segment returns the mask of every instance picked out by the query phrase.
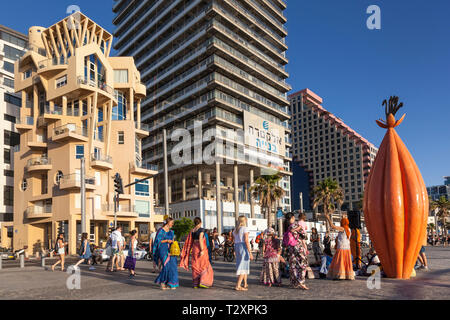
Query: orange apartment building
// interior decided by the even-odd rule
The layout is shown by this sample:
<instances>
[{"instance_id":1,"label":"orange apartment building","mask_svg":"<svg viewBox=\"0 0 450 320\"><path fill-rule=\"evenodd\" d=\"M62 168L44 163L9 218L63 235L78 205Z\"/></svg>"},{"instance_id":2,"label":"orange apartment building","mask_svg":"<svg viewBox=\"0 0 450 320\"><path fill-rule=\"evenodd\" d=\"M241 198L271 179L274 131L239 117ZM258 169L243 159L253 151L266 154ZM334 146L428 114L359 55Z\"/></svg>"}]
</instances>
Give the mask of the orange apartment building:
<instances>
[{"instance_id":1,"label":"orange apartment building","mask_svg":"<svg viewBox=\"0 0 450 320\"><path fill-rule=\"evenodd\" d=\"M30 255L52 247L58 232L63 231L69 244L69 254L75 254L81 230L80 159L84 156L86 165L86 227L93 243L99 245L106 243L108 231L114 220L114 188L113 177L116 172L121 175L124 185L149 176L157 174L157 168L143 165L141 155L141 139L149 135L149 130L141 121L141 100L146 96L146 88L140 81L140 75L132 57L110 57L113 36L87 17L77 12L48 28L34 27L29 28L29 50L15 64L15 91L21 93L22 105L16 127L20 135L20 148L14 153L14 248L18 249L27 246ZM125 234L134 229L138 230L141 239L146 239L157 223L161 223L164 216L156 214L153 205L153 177L145 182L125 189L125 194L120 195L117 219Z\"/></svg>"}]
</instances>

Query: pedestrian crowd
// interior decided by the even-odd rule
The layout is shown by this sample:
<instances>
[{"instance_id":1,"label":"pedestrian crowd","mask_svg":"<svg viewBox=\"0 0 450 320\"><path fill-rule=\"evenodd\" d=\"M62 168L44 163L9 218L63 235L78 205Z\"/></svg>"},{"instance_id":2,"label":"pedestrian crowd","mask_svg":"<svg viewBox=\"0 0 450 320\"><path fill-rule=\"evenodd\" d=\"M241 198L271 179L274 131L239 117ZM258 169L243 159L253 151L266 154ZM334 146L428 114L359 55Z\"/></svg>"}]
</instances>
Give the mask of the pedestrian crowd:
<instances>
[{"instance_id":1,"label":"pedestrian crowd","mask_svg":"<svg viewBox=\"0 0 450 320\"><path fill-rule=\"evenodd\" d=\"M235 230L222 234L222 242L215 227L212 231L202 228L202 221L198 216L194 220L194 227L188 234L181 251L173 230L174 220L170 217L166 218L163 226L150 235L148 252L152 255L153 273L159 273L155 281L163 290L179 288L178 267L192 272L192 287L207 289L213 286L214 279L213 260L217 260L217 255L223 254L225 260L229 257L236 260L236 280L235 291L248 291L248 277L253 256L253 245L257 243L256 261L260 256L263 261L259 282L269 287L282 285L282 277L288 277L290 287L307 290L306 279L315 277L308 260L306 215L302 212L297 220L293 213L286 213L284 221L284 233L281 242L272 226L260 234L250 242L246 216L239 216ZM349 229L349 221L345 216L341 219L340 226L336 226L329 217L325 215L328 225L338 234L335 240L335 254L332 253L330 232L325 233L322 243L316 228L312 228L310 239L315 261L318 268L319 277L337 280L355 280L355 269L360 270L358 275L370 275L369 267L373 265L378 267L382 273L382 266L375 250L372 246L365 257L368 262L363 262L360 245L360 233ZM106 246L106 253L110 258L106 267L106 272L114 272L128 270L130 279L135 277L138 242L136 229L129 232L128 247L120 225L110 233ZM95 269L96 257L91 250L87 233L82 233L79 254L80 260L75 264L76 268L82 263L92 263L91 270ZM59 264L64 272L66 242L64 240L64 233L59 233L55 245L55 252L60 258L52 267L52 271ZM427 238L420 251L415 269L428 269L425 247ZM128 253L124 253L127 247Z\"/></svg>"}]
</instances>

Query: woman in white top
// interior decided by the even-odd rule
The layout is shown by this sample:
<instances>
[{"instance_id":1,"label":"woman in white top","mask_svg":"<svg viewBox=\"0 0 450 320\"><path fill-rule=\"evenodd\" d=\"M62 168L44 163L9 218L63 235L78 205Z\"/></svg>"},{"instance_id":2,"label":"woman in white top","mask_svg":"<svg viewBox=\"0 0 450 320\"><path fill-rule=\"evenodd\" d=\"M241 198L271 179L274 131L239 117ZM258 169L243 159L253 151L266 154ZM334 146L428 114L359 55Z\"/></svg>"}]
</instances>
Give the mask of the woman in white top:
<instances>
[{"instance_id":1,"label":"woman in white top","mask_svg":"<svg viewBox=\"0 0 450 320\"><path fill-rule=\"evenodd\" d=\"M64 271L65 259L65 246L67 243L68 242L64 242L64 234L59 232L55 246L55 253L60 256L58 257L60 258L51 268L53 272L58 264L61 264L61 271Z\"/></svg>"},{"instance_id":2,"label":"woman in white top","mask_svg":"<svg viewBox=\"0 0 450 320\"><path fill-rule=\"evenodd\" d=\"M236 266L238 278L235 290L242 291L248 291L247 277L250 272L250 260L253 260L253 256L251 252L251 249L249 241L249 234L247 228L247 218L244 216L240 216L238 219L238 225L233 233L236 258ZM244 282L244 287L241 286L243 280Z\"/></svg>"}]
</instances>

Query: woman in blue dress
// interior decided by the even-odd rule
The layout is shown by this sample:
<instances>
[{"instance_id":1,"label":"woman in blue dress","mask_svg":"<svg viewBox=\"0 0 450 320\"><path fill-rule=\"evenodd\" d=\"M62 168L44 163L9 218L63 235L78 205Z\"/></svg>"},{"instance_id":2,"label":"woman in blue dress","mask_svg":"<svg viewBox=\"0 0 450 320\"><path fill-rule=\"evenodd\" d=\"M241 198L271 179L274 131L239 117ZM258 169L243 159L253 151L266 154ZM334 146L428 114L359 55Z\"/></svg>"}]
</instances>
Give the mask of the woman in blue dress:
<instances>
[{"instance_id":1,"label":"woman in blue dress","mask_svg":"<svg viewBox=\"0 0 450 320\"><path fill-rule=\"evenodd\" d=\"M162 290L171 289L175 289L179 286L177 265L177 258L170 255L170 247L174 240L174 233L171 229L174 223L173 218L167 218L163 227L159 229L154 242L153 247L154 258L156 263L162 267L161 271L158 277L156 278L155 283L160 284Z\"/></svg>"},{"instance_id":2,"label":"woman in blue dress","mask_svg":"<svg viewBox=\"0 0 450 320\"><path fill-rule=\"evenodd\" d=\"M75 264L75 268L76 267L83 262L87 262L88 263L92 256L90 248L90 246L87 233L83 233L82 236L81 240L80 255L80 260Z\"/></svg>"}]
</instances>

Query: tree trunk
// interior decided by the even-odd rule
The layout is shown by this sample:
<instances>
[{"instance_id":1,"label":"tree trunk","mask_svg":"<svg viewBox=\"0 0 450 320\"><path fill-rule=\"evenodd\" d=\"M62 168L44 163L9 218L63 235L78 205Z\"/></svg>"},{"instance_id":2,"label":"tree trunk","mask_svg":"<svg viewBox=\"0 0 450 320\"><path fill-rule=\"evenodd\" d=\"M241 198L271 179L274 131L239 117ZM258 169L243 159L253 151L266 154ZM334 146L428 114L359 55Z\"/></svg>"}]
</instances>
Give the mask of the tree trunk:
<instances>
[{"instance_id":1,"label":"tree trunk","mask_svg":"<svg viewBox=\"0 0 450 320\"><path fill-rule=\"evenodd\" d=\"M269 229L272 225L272 204L270 200L268 203L268 212L267 217L268 223L268 227Z\"/></svg>"}]
</instances>

